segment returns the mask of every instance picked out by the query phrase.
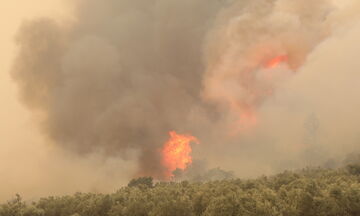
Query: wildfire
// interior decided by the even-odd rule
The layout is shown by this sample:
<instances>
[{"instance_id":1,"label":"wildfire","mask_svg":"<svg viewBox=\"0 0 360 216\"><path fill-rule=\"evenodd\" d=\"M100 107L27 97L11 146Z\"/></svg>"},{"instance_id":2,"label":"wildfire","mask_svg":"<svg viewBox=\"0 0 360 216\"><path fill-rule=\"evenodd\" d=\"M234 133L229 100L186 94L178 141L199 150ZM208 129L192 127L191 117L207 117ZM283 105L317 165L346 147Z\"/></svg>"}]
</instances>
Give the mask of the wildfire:
<instances>
[{"instance_id":1,"label":"wildfire","mask_svg":"<svg viewBox=\"0 0 360 216\"><path fill-rule=\"evenodd\" d=\"M287 61L288 60L288 56L286 55L281 55L279 56L278 56L272 59L267 62L265 67L270 69L275 67L279 65L279 64Z\"/></svg>"},{"instance_id":2,"label":"wildfire","mask_svg":"<svg viewBox=\"0 0 360 216\"><path fill-rule=\"evenodd\" d=\"M163 160L163 164L166 169L166 177L170 179L173 175L172 172L177 169L182 169L182 170L186 169L188 165L192 164L192 159L191 155L192 149L190 145L191 142L200 143L196 137L189 135L185 135L177 134L174 130L169 132L170 137L168 141L164 145L162 152Z\"/></svg>"}]
</instances>

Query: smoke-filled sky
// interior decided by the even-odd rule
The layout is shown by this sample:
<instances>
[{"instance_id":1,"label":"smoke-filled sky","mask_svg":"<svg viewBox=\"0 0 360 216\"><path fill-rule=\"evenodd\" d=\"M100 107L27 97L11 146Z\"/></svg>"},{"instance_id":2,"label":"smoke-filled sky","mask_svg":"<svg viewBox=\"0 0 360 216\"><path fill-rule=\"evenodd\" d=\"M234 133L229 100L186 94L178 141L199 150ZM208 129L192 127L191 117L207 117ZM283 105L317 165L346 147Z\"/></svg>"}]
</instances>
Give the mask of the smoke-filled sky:
<instances>
[{"instance_id":1,"label":"smoke-filled sky","mask_svg":"<svg viewBox=\"0 0 360 216\"><path fill-rule=\"evenodd\" d=\"M7 199L17 192L29 199L44 195L71 193L77 191L112 191L136 175L150 175L162 179L164 174L159 150L167 139L170 129L197 136L201 144L194 146L193 159L206 161L209 167L220 167L234 171L239 177L249 177L312 165L326 164L358 150L360 117L357 111L360 107L359 73L360 63L356 58L360 50L360 29L359 2L349 0L294 1L280 0L265 1L243 0L226 1L212 0L183 1L155 0L108 0L48 1L38 0L27 3L11 0L0 3L2 17L0 93L2 100L0 131L0 199ZM274 65L273 60L280 57L281 61Z\"/></svg>"}]
</instances>

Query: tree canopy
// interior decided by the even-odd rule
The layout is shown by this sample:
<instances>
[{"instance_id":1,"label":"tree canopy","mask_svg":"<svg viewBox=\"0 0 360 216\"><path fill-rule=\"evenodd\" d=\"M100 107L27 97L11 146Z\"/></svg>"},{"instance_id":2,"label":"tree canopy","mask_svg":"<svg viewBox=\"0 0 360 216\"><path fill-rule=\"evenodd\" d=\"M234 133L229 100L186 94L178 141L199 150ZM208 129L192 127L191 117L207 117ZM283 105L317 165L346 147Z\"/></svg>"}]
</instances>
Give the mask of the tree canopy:
<instances>
[{"instance_id":1,"label":"tree canopy","mask_svg":"<svg viewBox=\"0 0 360 216\"><path fill-rule=\"evenodd\" d=\"M350 165L344 168L335 170L318 168L306 169L295 172L286 171L274 176L257 178L252 180L233 179L205 181L158 182L154 183L152 177L145 177L132 180L128 185L111 194L83 193L77 193L71 196L53 197L42 198L32 203L25 203L18 194L13 200L0 205L0 216L139 216L264 216L360 216L360 180L359 167L355 165Z\"/></svg>"}]
</instances>

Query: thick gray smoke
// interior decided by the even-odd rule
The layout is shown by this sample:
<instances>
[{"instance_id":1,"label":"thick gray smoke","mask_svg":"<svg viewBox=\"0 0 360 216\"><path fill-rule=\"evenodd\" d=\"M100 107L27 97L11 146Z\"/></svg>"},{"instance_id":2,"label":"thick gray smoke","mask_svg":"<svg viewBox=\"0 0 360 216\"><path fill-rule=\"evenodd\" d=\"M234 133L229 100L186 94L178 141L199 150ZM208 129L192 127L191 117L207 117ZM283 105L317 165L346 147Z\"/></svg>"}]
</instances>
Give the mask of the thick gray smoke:
<instances>
[{"instance_id":1,"label":"thick gray smoke","mask_svg":"<svg viewBox=\"0 0 360 216\"><path fill-rule=\"evenodd\" d=\"M326 121L318 116L321 110L297 107L300 111L294 113L294 97L287 95L290 81L300 75L308 58L319 45L331 37L335 28L347 20L340 13L335 16L335 11L329 0L306 1L272 0L240 0L236 1L206 0L80 0L77 4L74 22L62 24L47 18L26 22L18 33L17 40L20 50L12 71L12 75L20 87L21 96L26 105L34 111L39 119L42 131L59 146L82 155L98 151L107 156L127 158L135 151L139 162L138 174L162 178L164 173L159 149L167 139L168 131L173 130L195 134L202 143L195 147L195 155L245 174L252 174L285 167L278 165L293 158L301 158L308 148L285 146L300 143L312 143L321 138L317 137ZM286 122L286 118L301 122L299 127L291 127L278 121ZM306 84L299 82L296 92L306 88ZM272 64L273 58L281 58L280 64ZM303 97L308 97L308 93L298 93ZM250 171L256 165L260 170ZM325 95L319 94L318 100Z\"/></svg>"},{"instance_id":2,"label":"thick gray smoke","mask_svg":"<svg viewBox=\"0 0 360 216\"><path fill-rule=\"evenodd\" d=\"M189 113L200 101L200 93L203 68L202 59L203 38L223 3L217 0L183 1L153 0L108 0L104 1L92 0L78 2L75 22L69 25L60 25L53 20L41 19L25 23L16 38L21 49L13 70L13 76L20 86L22 97L27 106L41 113L42 130L59 145L71 150L81 153L100 151L107 155L126 157L128 151L134 150L139 152L140 174L162 176L159 149L167 138L168 130L186 130L186 120Z\"/></svg>"}]
</instances>

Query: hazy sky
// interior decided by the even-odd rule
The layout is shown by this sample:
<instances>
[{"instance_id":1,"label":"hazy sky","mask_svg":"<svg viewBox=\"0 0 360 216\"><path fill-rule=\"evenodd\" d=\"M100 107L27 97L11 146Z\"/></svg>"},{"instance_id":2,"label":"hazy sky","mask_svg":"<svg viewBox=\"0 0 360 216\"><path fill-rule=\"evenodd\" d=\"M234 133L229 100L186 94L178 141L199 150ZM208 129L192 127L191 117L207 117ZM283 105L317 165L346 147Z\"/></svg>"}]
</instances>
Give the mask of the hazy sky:
<instances>
[{"instance_id":1,"label":"hazy sky","mask_svg":"<svg viewBox=\"0 0 360 216\"><path fill-rule=\"evenodd\" d=\"M0 117L1 118L0 127L0 201L9 199L17 193L22 194L26 199L53 194L73 193L75 188L79 188L79 190L91 190L95 191L99 189L91 187L99 181L106 181L102 179L95 179L89 176L97 173L101 176L108 172L96 166L96 159L82 160L75 161L61 152L54 150L50 144L42 137L29 112L19 101L17 87L10 77L9 72L13 59L16 54L16 47L14 41L14 37L21 24L25 20L29 20L43 16L56 18L58 21L71 19L71 8L65 6L66 0L35 0L31 1L17 0L2 0L0 3L0 24L1 28L0 37L0 72L0 96L1 100ZM113 166L111 161L106 161L106 167L114 167L111 169L118 169L117 164ZM119 179L114 176L114 179Z\"/></svg>"},{"instance_id":2,"label":"hazy sky","mask_svg":"<svg viewBox=\"0 0 360 216\"><path fill-rule=\"evenodd\" d=\"M0 174L2 177L0 181L0 189L2 197L0 199L11 196L7 192L13 190L16 194L15 190L31 190L31 188L14 188L13 182L20 178L27 176L24 172L33 172L39 160L34 160L34 158L40 158L43 154L42 142L36 129L32 125L29 114L25 108L20 104L17 98L16 85L12 82L8 72L13 58L15 54L14 36L20 25L23 20L45 15L48 16L65 16L63 5L57 0L48 1L44 0L25 1L23 0L4 0L0 2L0 12L1 16L0 23L1 28L0 33L0 72L0 95L1 101L0 116L1 120L0 127ZM10 189L9 191L5 187Z\"/></svg>"},{"instance_id":3,"label":"hazy sky","mask_svg":"<svg viewBox=\"0 0 360 216\"><path fill-rule=\"evenodd\" d=\"M6 148L1 148L0 154L1 164L9 162L4 162L4 157L7 158L14 155L22 140L35 139L35 135L36 131L28 131L30 127L29 114L23 106L19 102L17 97L16 86L11 80L9 73L9 69L16 52L14 41L14 37L19 27L24 20L42 16L61 17L65 18L69 10L64 8L64 7L60 0L54 0L50 1L42 0L27 1L19 0L4 0L0 2L0 12L1 16L0 23L1 27L0 38L0 57L1 61L0 68L0 94L2 101L0 112L0 116L2 120L0 124L0 143L6 146Z\"/></svg>"}]
</instances>

